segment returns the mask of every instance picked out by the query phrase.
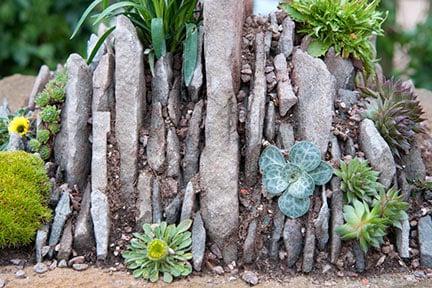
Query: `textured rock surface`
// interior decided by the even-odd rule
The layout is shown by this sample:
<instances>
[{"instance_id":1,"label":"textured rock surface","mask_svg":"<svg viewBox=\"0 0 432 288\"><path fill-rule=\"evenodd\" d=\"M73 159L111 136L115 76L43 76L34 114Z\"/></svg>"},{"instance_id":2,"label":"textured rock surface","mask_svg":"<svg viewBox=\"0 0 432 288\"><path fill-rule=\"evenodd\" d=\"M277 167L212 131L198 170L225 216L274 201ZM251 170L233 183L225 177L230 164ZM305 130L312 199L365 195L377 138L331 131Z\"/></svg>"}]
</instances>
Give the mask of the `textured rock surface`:
<instances>
[{"instance_id":1,"label":"textured rock surface","mask_svg":"<svg viewBox=\"0 0 432 288\"><path fill-rule=\"evenodd\" d=\"M93 190L91 194L91 212L94 230L96 243L96 252L98 260L104 261L108 254L108 248L110 232L110 227L111 225L109 205L107 197L102 191L98 190Z\"/></svg>"},{"instance_id":2,"label":"textured rock surface","mask_svg":"<svg viewBox=\"0 0 432 288\"><path fill-rule=\"evenodd\" d=\"M180 108L181 108L180 102L181 92L181 79L182 78L178 77L174 81L172 89L170 90L169 95L167 107L169 117L172 123L177 127L180 120L181 114Z\"/></svg>"},{"instance_id":3,"label":"textured rock surface","mask_svg":"<svg viewBox=\"0 0 432 288\"><path fill-rule=\"evenodd\" d=\"M165 220L168 224L172 224L176 223L179 218L181 209L182 201L180 195L177 195L169 204L164 210Z\"/></svg>"},{"instance_id":4,"label":"textured rock surface","mask_svg":"<svg viewBox=\"0 0 432 288\"><path fill-rule=\"evenodd\" d=\"M140 228L144 223L152 223L152 186L153 176L151 172L145 170L140 173L138 178L137 189L138 193L137 206L138 213L137 218L137 224Z\"/></svg>"},{"instance_id":5,"label":"textured rock surface","mask_svg":"<svg viewBox=\"0 0 432 288\"><path fill-rule=\"evenodd\" d=\"M72 212L70 205L70 196L68 192L64 192L61 197L55 210L55 214L53 223L51 227L51 231L49 241L49 245L53 248L59 242L62 231L66 221ZM52 255L52 251L50 254Z\"/></svg>"},{"instance_id":6,"label":"textured rock surface","mask_svg":"<svg viewBox=\"0 0 432 288\"><path fill-rule=\"evenodd\" d=\"M197 62L191 82L187 87L189 96L191 100L195 102L198 101L200 93L202 89L204 76L203 75L203 62L202 58L204 37L204 27L201 26L199 29L198 48L198 53Z\"/></svg>"},{"instance_id":7,"label":"textured rock surface","mask_svg":"<svg viewBox=\"0 0 432 288\"><path fill-rule=\"evenodd\" d=\"M253 262L254 261L256 257L255 252L256 236L257 232L257 220L255 219L253 220L252 220L248 227L248 232L244 243L243 252L243 258L244 262L249 264Z\"/></svg>"},{"instance_id":8,"label":"textured rock surface","mask_svg":"<svg viewBox=\"0 0 432 288\"><path fill-rule=\"evenodd\" d=\"M306 230L305 241L303 252L303 256L302 271L306 273L308 273L312 271L314 265L315 245L316 241L316 237L314 232L314 228L312 226L308 226Z\"/></svg>"},{"instance_id":9,"label":"textured rock surface","mask_svg":"<svg viewBox=\"0 0 432 288\"><path fill-rule=\"evenodd\" d=\"M93 77L93 92L92 109L93 113L96 111L112 111L114 104L114 83L113 79L114 75L114 56L111 54L105 54L101 59L97 67L94 72Z\"/></svg>"},{"instance_id":10,"label":"textured rock surface","mask_svg":"<svg viewBox=\"0 0 432 288\"><path fill-rule=\"evenodd\" d=\"M353 245L353 252L355 260L355 266L356 270L358 273L362 273L365 269L366 268L366 264L365 253L361 250L359 245L358 242L355 241Z\"/></svg>"},{"instance_id":11,"label":"textured rock surface","mask_svg":"<svg viewBox=\"0 0 432 288\"><path fill-rule=\"evenodd\" d=\"M409 219L406 219L401 222L402 229L396 229L396 245L398 253L401 258L409 258L410 256L409 252L410 248L409 249L410 228Z\"/></svg>"},{"instance_id":12,"label":"textured rock surface","mask_svg":"<svg viewBox=\"0 0 432 288\"><path fill-rule=\"evenodd\" d=\"M357 91L354 91L342 89L339 89L338 92L338 100L347 105L348 109L349 108L352 106L357 102L360 95L361 94Z\"/></svg>"},{"instance_id":13,"label":"textured rock surface","mask_svg":"<svg viewBox=\"0 0 432 288\"><path fill-rule=\"evenodd\" d=\"M317 239L317 245L320 250L324 250L329 240L329 230L330 212L327 201L327 198L325 189L323 189L321 198L322 200L322 205L317 218L316 218L314 222L316 239Z\"/></svg>"},{"instance_id":14,"label":"textured rock surface","mask_svg":"<svg viewBox=\"0 0 432 288\"><path fill-rule=\"evenodd\" d=\"M296 106L298 129L298 135L300 139L309 141L317 145L320 149L323 155L327 149L332 122L335 93L335 79L330 73L322 60L313 57L298 49L294 53L292 62L294 67L292 78L294 83L298 88L298 102Z\"/></svg>"},{"instance_id":15,"label":"textured rock surface","mask_svg":"<svg viewBox=\"0 0 432 288\"><path fill-rule=\"evenodd\" d=\"M276 214L273 220L273 230L269 251L269 256L274 259L278 259L279 247L279 241L282 235L282 233L284 228L285 220L285 215L279 210L281 209L276 209Z\"/></svg>"},{"instance_id":16,"label":"textured rock surface","mask_svg":"<svg viewBox=\"0 0 432 288\"><path fill-rule=\"evenodd\" d=\"M89 182L82 196L79 215L76 220L74 231L74 249L77 253L82 254L89 252L91 252L94 247L94 236L91 217L90 211L91 203L91 186Z\"/></svg>"},{"instance_id":17,"label":"textured rock surface","mask_svg":"<svg viewBox=\"0 0 432 288\"><path fill-rule=\"evenodd\" d=\"M258 161L261 150L261 144L263 136L263 130L265 114L265 109L267 86L265 75L266 56L264 49L264 33L258 33L255 38L256 50L256 57L254 81L253 86L253 90L249 98L248 115L246 125L246 140L245 163L245 180L247 185L251 186L255 184L257 180L258 166Z\"/></svg>"},{"instance_id":18,"label":"textured rock surface","mask_svg":"<svg viewBox=\"0 0 432 288\"><path fill-rule=\"evenodd\" d=\"M167 133L167 146L166 150L167 168L167 176L170 177L179 177L180 173L180 162L181 158L180 153L180 145L178 137L175 128L170 128Z\"/></svg>"},{"instance_id":19,"label":"textured rock surface","mask_svg":"<svg viewBox=\"0 0 432 288\"><path fill-rule=\"evenodd\" d=\"M166 132L163 115L162 114L162 108L161 103L157 102L152 104L151 124L149 136L147 146L147 158L149 166L155 171L160 172L162 171L165 162L166 156L166 138L165 136Z\"/></svg>"},{"instance_id":20,"label":"textured rock surface","mask_svg":"<svg viewBox=\"0 0 432 288\"><path fill-rule=\"evenodd\" d=\"M155 177L154 176L152 183L152 217L153 223L160 223L162 220L162 212L160 192L160 187L159 180Z\"/></svg>"},{"instance_id":21,"label":"textured rock surface","mask_svg":"<svg viewBox=\"0 0 432 288\"><path fill-rule=\"evenodd\" d=\"M300 221L297 219L287 219L285 223L283 234L283 238L287 255L287 263L288 267L292 267L296 263L299 258L302 251L303 245L303 236L301 231L302 229Z\"/></svg>"},{"instance_id":22,"label":"textured rock surface","mask_svg":"<svg viewBox=\"0 0 432 288\"><path fill-rule=\"evenodd\" d=\"M396 168L394 159L389 146L379 133L371 119L364 119L360 125L360 136L359 140L361 148L372 167L377 171L380 172L379 181L388 188L393 183L393 179L396 172Z\"/></svg>"},{"instance_id":23,"label":"textured rock surface","mask_svg":"<svg viewBox=\"0 0 432 288\"><path fill-rule=\"evenodd\" d=\"M432 268L432 220L429 215L421 218L418 223L418 237L420 249L420 261L422 266L426 268Z\"/></svg>"},{"instance_id":24,"label":"textured rock surface","mask_svg":"<svg viewBox=\"0 0 432 288\"><path fill-rule=\"evenodd\" d=\"M6 149L8 150L6 151L15 151L24 150L24 144L21 137L18 133L10 133L9 137L9 141Z\"/></svg>"},{"instance_id":25,"label":"textured rock surface","mask_svg":"<svg viewBox=\"0 0 432 288\"><path fill-rule=\"evenodd\" d=\"M274 59L274 64L276 72L276 77L278 82L277 87L277 92L279 100L279 111L281 116L285 116L292 106L296 104L298 100L294 93L289 76L287 62L286 57L282 54L278 54Z\"/></svg>"},{"instance_id":26,"label":"textured rock surface","mask_svg":"<svg viewBox=\"0 0 432 288\"><path fill-rule=\"evenodd\" d=\"M244 2L236 0L223 0L221 1L206 1L204 8L204 19L205 39L204 43L207 87L207 102L205 126L205 147L200 158L200 167L201 185L204 191L201 199L201 211L208 235L222 251L225 262L229 263L237 258L237 249L236 245L239 216L238 190L239 148L237 129L236 96L240 83L241 39L242 35Z\"/></svg>"},{"instance_id":27,"label":"textured rock surface","mask_svg":"<svg viewBox=\"0 0 432 288\"><path fill-rule=\"evenodd\" d=\"M276 122L275 107L273 101L269 101L266 112L264 134L266 139L272 142L275 137L275 120Z\"/></svg>"},{"instance_id":28,"label":"textured rock surface","mask_svg":"<svg viewBox=\"0 0 432 288\"><path fill-rule=\"evenodd\" d=\"M343 206L344 204L343 193L341 190L341 180L337 177L333 177L330 183L330 187L332 191L332 195L330 204L331 212L330 235L331 233L330 242L330 262L335 264L338 259L340 253L341 245L341 239L340 235L336 232L336 228L344 223L343 214ZM342 155L340 147L337 138L333 136L331 139L331 145L332 143L331 151L332 161L340 161Z\"/></svg>"},{"instance_id":29,"label":"textured rock surface","mask_svg":"<svg viewBox=\"0 0 432 288\"><path fill-rule=\"evenodd\" d=\"M91 115L92 95L93 88L92 85L92 74L84 59L80 56L76 54L72 54L68 59L66 64L68 75L68 82L65 89L66 93L66 98L64 106L62 110L62 121L61 130L56 137L55 146L55 150L56 162L65 170L66 182L70 185L78 185L79 189L84 190L90 170L91 146L89 139L91 127L88 122Z\"/></svg>"},{"instance_id":30,"label":"textured rock surface","mask_svg":"<svg viewBox=\"0 0 432 288\"><path fill-rule=\"evenodd\" d=\"M185 142L185 153L183 161L183 174L185 183L189 182L194 175L198 172L199 164L200 149L199 148L201 131L201 127L203 108L204 103L202 99L195 106L190 122Z\"/></svg>"},{"instance_id":31,"label":"textured rock surface","mask_svg":"<svg viewBox=\"0 0 432 288\"><path fill-rule=\"evenodd\" d=\"M193 256L192 260L193 266L196 271L201 271L202 263L204 258L206 239L206 233L203 221L200 212L196 212L194 219L194 222L192 228L192 256Z\"/></svg>"},{"instance_id":32,"label":"textured rock surface","mask_svg":"<svg viewBox=\"0 0 432 288\"><path fill-rule=\"evenodd\" d=\"M72 252L73 237L72 232L72 223L71 219L69 219L66 224L63 230L62 236L61 238L58 252L57 257L58 260L68 260Z\"/></svg>"},{"instance_id":33,"label":"textured rock surface","mask_svg":"<svg viewBox=\"0 0 432 288\"><path fill-rule=\"evenodd\" d=\"M49 227L48 225L44 225L42 228L37 231L35 243L35 250L36 262L38 263L42 262L43 258L43 255L42 250L45 245L46 247L48 236Z\"/></svg>"},{"instance_id":34,"label":"textured rock surface","mask_svg":"<svg viewBox=\"0 0 432 288\"><path fill-rule=\"evenodd\" d=\"M30 94L28 106L31 111L35 108L35 103L36 97L45 87L48 82L49 82L51 74L48 66L44 65L42 65L36 78L34 82L33 87Z\"/></svg>"},{"instance_id":35,"label":"textured rock surface","mask_svg":"<svg viewBox=\"0 0 432 288\"><path fill-rule=\"evenodd\" d=\"M284 122L282 122L279 127L277 141L278 141L278 145L279 147L283 147L284 149L289 151L292 145L294 145L295 140L294 135L294 131L293 127L290 123Z\"/></svg>"},{"instance_id":36,"label":"textured rock surface","mask_svg":"<svg viewBox=\"0 0 432 288\"><path fill-rule=\"evenodd\" d=\"M347 59L344 59L340 56L336 55L333 48L331 48L326 55L324 61L327 67L330 72L336 79L336 90L343 89L354 89L354 78L355 72L354 67L351 61Z\"/></svg>"},{"instance_id":37,"label":"textured rock surface","mask_svg":"<svg viewBox=\"0 0 432 288\"><path fill-rule=\"evenodd\" d=\"M120 154L120 169L121 199L132 206L135 190L134 185L137 179L137 161L139 130L141 128L143 116L145 109L145 88L144 71L143 48L139 39L134 25L124 16L118 16L115 34L115 79L116 119L115 130L117 142Z\"/></svg>"},{"instance_id":38,"label":"textured rock surface","mask_svg":"<svg viewBox=\"0 0 432 288\"><path fill-rule=\"evenodd\" d=\"M196 197L194 188L192 182L188 182L187 186L186 186L182 209L181 212L180 221L182 221L186 219L191 219L195 203L195 199Z\"/></svg>"},{"instance_id":39,"label":"textured rock surface","mask_svg":"<svg viewBox=\"0 0 432 288\"><path fill-rule=\"evenodd\" d=\"M282 26L283 30L280 36L280 37L278 45L278 53L282 53L287 59L290 56L293 50L294 43L295 25L294 20L293 22L289 16L287 16L282 23Z\"/></svg>"},{"instance_id":40,"label":"textured rock surface","mask_svg":"<svg viewBox=\"0 0 432 288\"><path fill-rule=\"evenodd\" d=\"M107 166L107 135L111 129L111 112L95 112L93 115L93 143L92 150L93 148L91 167L92 167L91 182L92 191L98 190L104 193L108 183Z\"/></svg>"},{"instance_id":41,"label":"textured rock surface","mask_svg":"<svg viewBox=\"0 0 432 288\"><path fill-rule=\"evenodd\" d=\"M404 167L404 171L406 174L407 179L412 181L419 180L424 180L426 176L426 168L422 158L421 152L419 147L417 143L414 143L407 155L403 155L402 158L402 164Z\"/></svg>"},{"instance_id":42,"label":"textured rock surface","mask_svg":"<svg viewBox=\"0 0 432 288\"><path fill-rule=\"evenodd\" d=\"M152 80L152 93L153 103L160 102L165 107L168 103L169 94L173 79L172 62L173 62L172 55L169 53L157 60L154 68L155 74Z\"/></svg>"}]
</instances>

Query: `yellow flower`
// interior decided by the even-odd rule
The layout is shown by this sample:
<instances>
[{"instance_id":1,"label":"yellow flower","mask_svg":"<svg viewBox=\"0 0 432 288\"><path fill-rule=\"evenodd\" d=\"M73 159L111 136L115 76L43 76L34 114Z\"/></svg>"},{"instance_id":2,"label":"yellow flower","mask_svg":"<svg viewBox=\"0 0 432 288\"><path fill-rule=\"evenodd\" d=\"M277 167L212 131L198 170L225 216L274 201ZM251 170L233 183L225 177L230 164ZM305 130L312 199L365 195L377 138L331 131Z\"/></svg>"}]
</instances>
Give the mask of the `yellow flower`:
<instances>
[{"instance_id":1,"label":"yellow flower","mask_svg":"<svg viewBox=\"0 0 432 288\"><path fill-rule=\"evenodd\" d=\"M21 136L25 136L28 132L30 128L30 123L28 119L24 117L20 116L17 116L10 122L8 127L9 133L17 133L21 135Z\"/></svg>"},{"instance_id":2,"label":"yellow flower","mask_svg":"<svg viewBox=\"0 0 432 288\"><path fill-rule=\"evenodd\" d=\"M168 248L169 248L166 242L162 240L158 239L154 239L148 244L147 251L147 255L150 260L156 261L161 260L167 256L168 254Z\"/></svg>"}]
</instances>

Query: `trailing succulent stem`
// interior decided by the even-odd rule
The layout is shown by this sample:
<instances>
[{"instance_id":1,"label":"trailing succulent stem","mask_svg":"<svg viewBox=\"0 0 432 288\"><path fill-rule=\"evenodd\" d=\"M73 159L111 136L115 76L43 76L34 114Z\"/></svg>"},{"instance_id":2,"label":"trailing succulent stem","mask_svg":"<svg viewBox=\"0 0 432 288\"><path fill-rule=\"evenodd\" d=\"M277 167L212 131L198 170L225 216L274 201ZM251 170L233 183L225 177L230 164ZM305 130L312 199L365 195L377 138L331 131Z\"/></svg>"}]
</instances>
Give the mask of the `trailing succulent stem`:
<instances>
[{"instance_id":1,"label":"trailing succulent stem","mask_svg":"<svg viewBox=\"0 0 432 288\"><path fill-rule=\"evenodd\" d=\"M191 237L191 232L188 231L192 223L190 219L182 221L178 226L173 224L169 225L165 222L158 224L143 224L143 233L133 233L134 237L131 241L127 251L122 254L129 269L133 270L134 277L139 278L143 278L152 282L157 282L162 275L164 281L168 283L172 282L175 277L187 276L192 272L192 268L188 261L193 257L190 251L192 242Z\"/></svg>"},{"instance_id":2,"label":"trailing succulent stem","mask_svg":"<svg viewBox=\"0 0 432 288\"><path fill-rule=\"evenodd\" d=\"M275 196L282 194L278 201L279 208L285 215L291 218L297 218L303 216L309 210L310 202L309 196L313 194L316 185L323 185L330 181L333 174L332 166L321 160L321 155L319 149L310 142L303 141L295 144L292 148L289 155L289 161L286 161L279 148L272 146L265 148L260 157L259 164L261 173L263 174L262 181L266 190L270 195Z\"/></svg>"}]
</instances>

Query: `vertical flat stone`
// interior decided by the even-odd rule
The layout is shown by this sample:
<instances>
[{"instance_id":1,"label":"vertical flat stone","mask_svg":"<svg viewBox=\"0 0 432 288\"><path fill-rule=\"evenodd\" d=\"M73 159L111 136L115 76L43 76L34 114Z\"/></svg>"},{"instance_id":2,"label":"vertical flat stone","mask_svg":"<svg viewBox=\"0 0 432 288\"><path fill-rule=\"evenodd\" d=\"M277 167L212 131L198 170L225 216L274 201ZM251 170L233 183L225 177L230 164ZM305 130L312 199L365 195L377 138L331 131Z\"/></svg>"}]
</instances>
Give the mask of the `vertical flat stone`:
<instances>
[{"instance_id":1,"label":"vertical flat stone","mask_svg":"<svg viewBox=\"0 0 432 288\"><path fill-rule=\"evenodd\" d=\"M141 227L145 223L152 224L152 186L153 176L151 172L145 170L140 173L138 179L137 189L138 193L137 205L138 213L136 221L138 226Z\"/></svg>"},{"instance_id":2,"label":"vertical flat stone","mask_svg":"<svg viewBox=\"0 0 432 288\"><path fill-rule=\"evenodd\" d=\"M279 112L281 116L285 116L290 109L298 102L298 100L294 93L289 76L287 61L285 55L282 53L277 55L274 59L274 63L276 75L276 78L278 82L277 87L277 93L279 101Z\"/></svg>"},{"instance_id":3,"label":"vertical flat stone","mask_svg":"<svg viewBox=\"0 0 432 288\"><path fill-rule=\"evenodd\" d=\"M162 172L165 163L166 155L166 130L164 120L162 113L162 107L160 102L156 102L152 104L150 132L147 144L147 158L149 166L156 172Z\"/></svg>"},{"instance_id":4,"label":"vertical flat stone","mask_svg":"<svg viewBox=\"0 0 432 288\"><path fill-rule=\"evenodd\" d=\"M67 219L68 219L72 212L70 205L70 196L68 192L64 192L61 197L55 210L55 214L52 226L51 227L51 231L49 239L49 246L53 249L58 243ZM52 256L52 249L49 256Z\"/></svg>"},{"instance_id":5,"label":"vertical flat stone","mask_svg":"<svg viewBox=\"0 0 432 288\"><path fill-rule=\"evenodd\" d=\"M330 48L325 57L324 61L327 67L331 74L335 77L336 81L336 90L343 89L349 89L354 90L354 78L355 72L354 67L352 63L349 59L343 59L340 55L336 55L336 54L333 48Z\"/></svg>"},{"instance_id":6,"label":"vertical flat stone","mask_svg":"<svg viewBox=\"0 0 432 288\"><path fill-rule=\"evenodd\" d=\"M111 223L109 206L108 199L104 192L102 192L99 190L93 190L91 194L91 214L93 222L96 244L96 249L97 259L101 261L105 261L108 254L108 249L110 233L110 229Z\"/></svg>"},{"instance_id":7,"label":"vertical flat stone","mask_svg":"<svg viewBox=\"0 0 432 288\"><path fill-rule=\"evenodd\" d=\"M282 122L279 127L277 140L278 145L281 145L278 147L282 147L286 150L289 151L294 144L295 143L294 130L291 124L286 122Z\"/></svg>"},{"instance_id":8,"label":"vertical flat stone","mask_svg":"<svg viewBox=\"0 0 432 288\"><path fill-rule=\"evenodd\" d=\"M134 26L126 16L118 16L115 34L115 80L116 116L115 133L120 155L120 168L121 198L125 200L129 205L133 205L134 193L135 189L134 185L137 179L137 161L139 141L139 134L145 109L145 98L146 92L145 88L144 71L143 48Z\"/></svg>"},{"instance_id":9,"label":"vertical flat stone","mask_svg":"<svg viewBox=\"0 0 432 288\"><path fill-rule=\"evenodd\" d=\"M195 214L192 230L192 258L193 268L197 271L201 271L202 263L204 258L206 239L206 232L200 211Z\"/></svg>"},{"instance_id":10,"label":"vertical flat stone","mask_svg":"<svg viewBox=\"0 0 432 288\"><path fill-rule=\"evenodd\" d=\"M49 227L48 225L44 225L42 228L37 231L35 243L35 247L36 263L38 263L42 262L43 258L43 253L42 251L43 247L47 245L48 235Z\"/></svg>"},{"instance_id":11,"label":"vertical flat stone","mask_svg":"<svg viewBox=\"0 0 432 288\"><path fill-rule=\"evenodd\" d=\"M355 265L356 271L357 273L361 273L365 271L366 265L365 253L361 250L360 246L357 241L354 241L353 246L353 252L355 260Z\"/></svg>"},{"instance_id":12,"label":"vertical flat stone","mask_svg":"<svg viewBox=\"0 0 432 288\"><path fill-rule=\"evenodd\" d=\"M403 169L406 174L407 179L411 181L419 181L417 180L423 181L426 176L426 168L422 158L421 151L418 144L414 143L411 148L406 155L402 155L402 161Z\"/></svg>"},{"instance_id":13,"label":"vertical flat stone","mask_svg":"<svg viewBox=\"0 0 432 288\"><path fill-rule=\"evenodd\" d=\"M106 54L101 58L97 67L94 72L93 77L93 92L92 109L93 113L97 111L107 111L109 112L113 110L114 106L114 56L111 54Z\"/></svg>"},{"instance_id":14,"label":"vertical flat stone","mask_svg":"<svg viewBox=\"0 0 432 288\"><path fill-rule=\"evenodd\" d=\"M301 223L298 219L290 219L288 218L285 223L283 234L283 238L287 255L287 263L288 267L292 267L296 263L299 258L302 251L303 245L303 236L301 230L302 230Z\"/></svg>"},{"instance_id":15,"label":"vertical flat stone","mask_svg":"<svg viewBox=\"0 0 432 288\"><path fill-rule=\"evenodd\" d=\"M425 268L432 268L432 222L431 217L428 215L421 218L418 223L418 238L420 249L420 259L421 265Z\"/></svg>"},{"instance_id":16,"label":"vertical flat stone","mask_svg":"<svg viewBox=\"0 0 432 288\"><path fill-rule=\"evenodd\" d=\"M59 248L57 256L58 261L59 260L69 260L69 258L72 253L73 236L72 233L72 223L71 219L69 219L66 224L63 230L62 236L59 244Z\"/></svg>"},{"instance_id":17,"label":"vertical flat stone","mask_svg":"<svg viewBox=\"0 0 432 288\"><path fill-rule=\"evenodd\" d=\"M50 68L46 65L42 65L39 71L35 81L31 92L29 98L28 108L31 110L34 110L36 97L40 92L42 92L46 85L49 81L51 76Z\"/></svg>"},{"instance_id":18,"label":"vertical flat stone","mask_svg":"<svg viewBox=\"0 0 432 288\"><path fill-rule=\"evenodd\" d=\"M196 102L198 101L200 97L199 98L203 85L203 78L204 80L203 71L203 59L202 59L204 39L204 27L200 26L199 30L198 47L198 53L197 62L191 82L187 87L189 96L190 97L192 101Z\"/></svg>"},{"instance_id":19,"label":"vertical flat stone","mask_svg":"<svg viewBox=\"0 0 432 288\"><path fill-rule=\"evenodd\" d=\"M85 60L76 54L72 54L68 59L66 65L68 77L68 81L65 90L66 94L66 98L62 113L61 129L55 140L55 153L56 161L65 171L66 182L71 186L77 185L80 190L84 190L90 170L90 161L92 149L89 139L91 128L88 121L91 116L92 94L92 73Z\"/></svg>"},{"instance_id":20,"label":"vertical flat stone","mask_svg":"<svg viewBox=\"0 0 432 288\"><path fill-rule=\"evenodd\" d=\"M172 88L169 93L168 103L167 108L169 117L172 123L177 127L179 123L181 117L181 113L180 109L181 107L180 103L181 91L181 77L177 77L174 81L173 87Z\"/></svg>"},{"instance_id":21,"label":"vertical flat stone","mask_svg":"<svg viewBox=\"0 0 432 288\"><path fill-rule=\"evenodd\" d=\"M153 223L160 223L162 220L162 209L161 204L160 187L159 180L155 177L154 176L152 183L152 217Z\"/></svg>"},{"instance_id":22,"label":"vertical flat stone","mask_svg":"<svg viewBox=\"0 0 432 288\"><path fill-rule=\"evenodd\" d=\"M164 210L165 220L168 224L172 224L176 223L179 218L181 209L182 201L180 195L177 195L168 205Z\"/></svg>"},{"instance_id":23,"label":"vertical flat stone","mask_svg":"<svg viewBox=\"0 0 432 288\"><path fill-rule=\"evenodd\" d=\"M195 199L196 197L194 188L192 182L188 182L187 186L186 186L182 209L181 213L180 220L181 221L192 218L193 211L195 204Z\"/></svg>"},{"instance_id":24,"label":"vertical flat stone","mask_svg":"<svg viewBox=\"0 0 432 288\"><path fill-rule=\"evenodd\" d=\"M244 0L224 0L218 1L206 0L204 4L204 19L205 39L204 44L206 80L207 86L207 101L205 127L205 146L200 159L200 179L203 192L200 198L202 215L209 237L218 247L222 252L226 264L237 259L237 231L239 220L238 186L239 166L239 142L237 130L238 117L237 112L236 94L240 86L240 73L241 47L244 7Z\"/></svg>"},{"instance_id":25,"label":"vertical flat stone","mask_svg":"<svg viewBox=\"0 0 432 288\"><path fill-rule=\"evenodd\" d=\"M265 120L265 124L264 133L266 139L272 142L275 137L275 120L276 122L275 107L273 101L269 101L267 108Z\"/></svg>"},{"instance_id":26,"label":"vertical flat stone","mask_svg":"<svg viewBox=\"0 0 432 288\"><path fill-rule=\"evenodd\" d=\"M287 59L290 56L293 50L294 44L295 26L295 22L288 16L283 20L282 24L282 28L283 28L279 41L278 46L278 53L282 53Z\"/></svg>"},{"instance_id":27,"label":"vertical flat stone","mask_svg":"<svg viewBox=\"0 0 432 288\"><path fill-rule=\"evenodd\" d=\"M164 106L168 105L168 101L170 90L172 85L173 77L173 73L172 68L173 62L172 55L169 53L157 60L155 66L154 70L155 75L152 79L152 93L153 103L160 102Z\"/></svg>"},{"instance_id":28,"label":"vertical flat stone","mask_svg":"<svg viewBox=\"0 0 432 288\"><path fill-rule=\"evenodd\" d=\"M373 169L380 172L379 181L388 188L392 185L393 181L396 171L396 167L394 159L391 151L389 146L380 134L374 124L372 120L368 119L364 119L360 124L360 135L359 140L361 148Z\"/></svg>"},{"instance_id":29,"label":"vertical flat stone","mask_svg":"<svg viewBox=\"0 0 432 288\"><path fill-rule=\"evenodd\" d=\"M314 228L310 225L311 226L308 226L306 230L305 241L303 252L303 257L302 270L304 273L308 273L312 271L314 265L315 245L316 241L316 237L314 232Z\"/></svg>"},{"instance_id":30,"label":"vertical flat stone","mask_svg":"<svg viewBox=\"0 0 432 288\"><path fill-rule=\"evenodd\" d=\"M269 254L272 259L277 259L279 254L279 241L282 235L283 230L285 221L285 216L277 207L276 212L276 213L273 219L273 230L272 237L270 241L270 243Z\"/></svg>"},{"instance_id":31,"label":"vertical flat stone","mask_svg":"<svg viewBox=\"0 0 432 288\"><path fill-rule=\"evenodd\" d=\"M79 213L75 224L74 235L74 247L75 251L81 255L83 255L86 253L91 252L95 244L94 240L94 236L91 217L90 211L91 203L91 186L89 182L83 194Z\"/></svg>"},{"instance_id":32,"label":"vertical flat stone","mask_svg":"<svg viewBox=\"0 0 432 288\"><path fill-rule=\"evenodd\" d=\"M396 245L398 253L401 258L409 258L410 256L409 252L410 248L409 249L410 231L410 226L409 219L405 219L404 221L403 219L401 225L402 229L397 228L396 231Z\"/></svg>"},{"instance_id":33,"label":"vertical flat stone","mask_svg":"<svg viewBox=\"0 0 432 288\"><path fill-rule=\"evenodd\" d=\"M257 180L258 168L258 161L261 150L265 113L265 109L267 85L265 74L266 57L264 43L264 34L261 32L256 35L256 55L255 72L252 93L249 98L248 115L246 125L246 137L245 172L245 180L247 185L251 186L255 184Z\"/></svg>"},{"instance_id":34,"label":"vertical flat stone","mask_svg":"<svg viewBox=\"0 0 432 288\"><path fill-rule=\"evenodd\" d=\"M330 135L332 124L334 100L336 92L335 87L335 79L330 73L322 60L313 57L299 49L294 52L292 63L294 67L292 75L293 82L298 88L298 102L296 106L298 129L297 133L300 139L312 142L320 148L322 155L326 152Z\"/></svg>"},{"instance_id":35,"label":"vertical flat stone","mask_svg":"<svg viewBox=\"0 0 432 288\"><path fill-rule=\"evenodd\" d=\"M17 151L24 150L25 148L21 135L17 133L10 133L9 136L9 141L6 148L7 151Z\"/></svg>"},{"instance_id":36,"label":"vertical flat stone","mask_svg":"<svg viewBox=\"0 0 432 288\"><path fill-rule=\"evenodd\" d=\"M322 198L322 205L317 218L314 220L315 232L317 243L317 245L320 250L324 250L329 240L329 229L330 211L328 206L326 192L324 186L323 186L321 198Z\"/></svg>"},{"instance_id":37,"label":"vertical flat stone","mask_svg":"<svg viewBox=\"0 0 432 288\"><path fill-rule=\"evenodd\" d=\"M167 176L170 177L179 177L180 175L180 162L181 158L180 153L180 145L178 137L175 128L171 128L168 130L167 137L167 147L166 152L167 166Z\"/></svg>"},{"instance_id":38,"label":"vertical flat stone","mask_svg":"<svg viewBox=\"0 0 432 288\"><path fill-rule=\"evenodd\" d=\"M200 148L199 146L200 142L201 130L201 126L204 102L201 99L195 106L190 122L185 142L185 153L183 161L183 169L184 179L185 183L190 182L191 178L195 176L198 171L199 165Z\"/></svg>"},{"instance_id":39,"label":"vertical flat stone","mask_svg":"<svg viewBox=\"0 0 432 288\"><path fill-rule=\"evenodd\" d=\"M255 251L256 238L257 230L257 222L255 218L254 220L252 220L248 227L248 232L244 243L243 250L243 258L244 262L248 264L252 263L255 259L256 258Z\"/></svg>"},{"instance_id":40,"label":"vertical flat stone","mask_svg":"<svg viewBox=\"0 0 432 288\"><path fill-rule=\"evenodd\" d=\"M341 181L338 177L334 176L331 180L330 185L332 192L332 196L330 204L331 213L330 232L330 259L331 263L335 263L338 259L340 253L341 245L341 239L340 234L336 232L336 228L344 224L343 213L343 206L344 204L343 193L341 190ZM331 140L332 145L331 150L332 161L340 161L341 157L342 157L339 142L338 144L337 138L333 136Z\"/></svg>"}]
</instances>

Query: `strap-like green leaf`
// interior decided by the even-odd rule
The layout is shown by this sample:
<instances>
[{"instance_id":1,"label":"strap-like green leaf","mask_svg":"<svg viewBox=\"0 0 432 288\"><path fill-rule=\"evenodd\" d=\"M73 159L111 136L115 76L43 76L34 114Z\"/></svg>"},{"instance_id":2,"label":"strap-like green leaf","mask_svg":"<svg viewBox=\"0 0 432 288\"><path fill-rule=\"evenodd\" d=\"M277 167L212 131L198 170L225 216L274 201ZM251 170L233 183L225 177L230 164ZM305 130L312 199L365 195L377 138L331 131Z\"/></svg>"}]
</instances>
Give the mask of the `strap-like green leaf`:
<instances>
[{"instance_id":1,"label":"strap-like green leaf","mask_svg":"<svg viewBox=\"0 0 432 288\"><path fill-rule=\"evenodd\" d=\"M184 42L183 59L183 75L186 87L188 86L192 80L197 63L198 53L198 30L196 24L186 24L186 38Z\"/></svg>"},{"instance_id":2,"label":"strap-like green leaf","mask_svg":"<svg viewBox=\"0 0 432 288\"><path fill-rule=\"evenodd\" d=\"M155 53L157 59L158 59L166 55L166 46L164 29L163 24L163 19L161 18L153 18L151 22L151 31L152 43Z\"/></svg>"},{"instance_id":3,"label":"strap-like green leaf","mask_svg":"<svg viewBox=\"0 0 432 288\"><path fill-rule=\"evenodd\" d=\"M113 26L104 32L100 37L96 43L87 59L87 63L88 65L93 62L93 60L100 48L104 43L105 41L114 30L115 30L116 26Z\"/></svg>"},{"instance_id":4,"label":"strap-like green leaf","mask_svg":"<svg viewBox=\"0 0 432 288\"><path fill-rule=\"evenodd\" d=\"M70 39L73 39L76 35L80 29L84 22L92 11L94 10L96 6L102 2L104 0L94 0L96 1L92 2L84 12L79 20L75 29Z\"/></svg>"}]
</instances>

